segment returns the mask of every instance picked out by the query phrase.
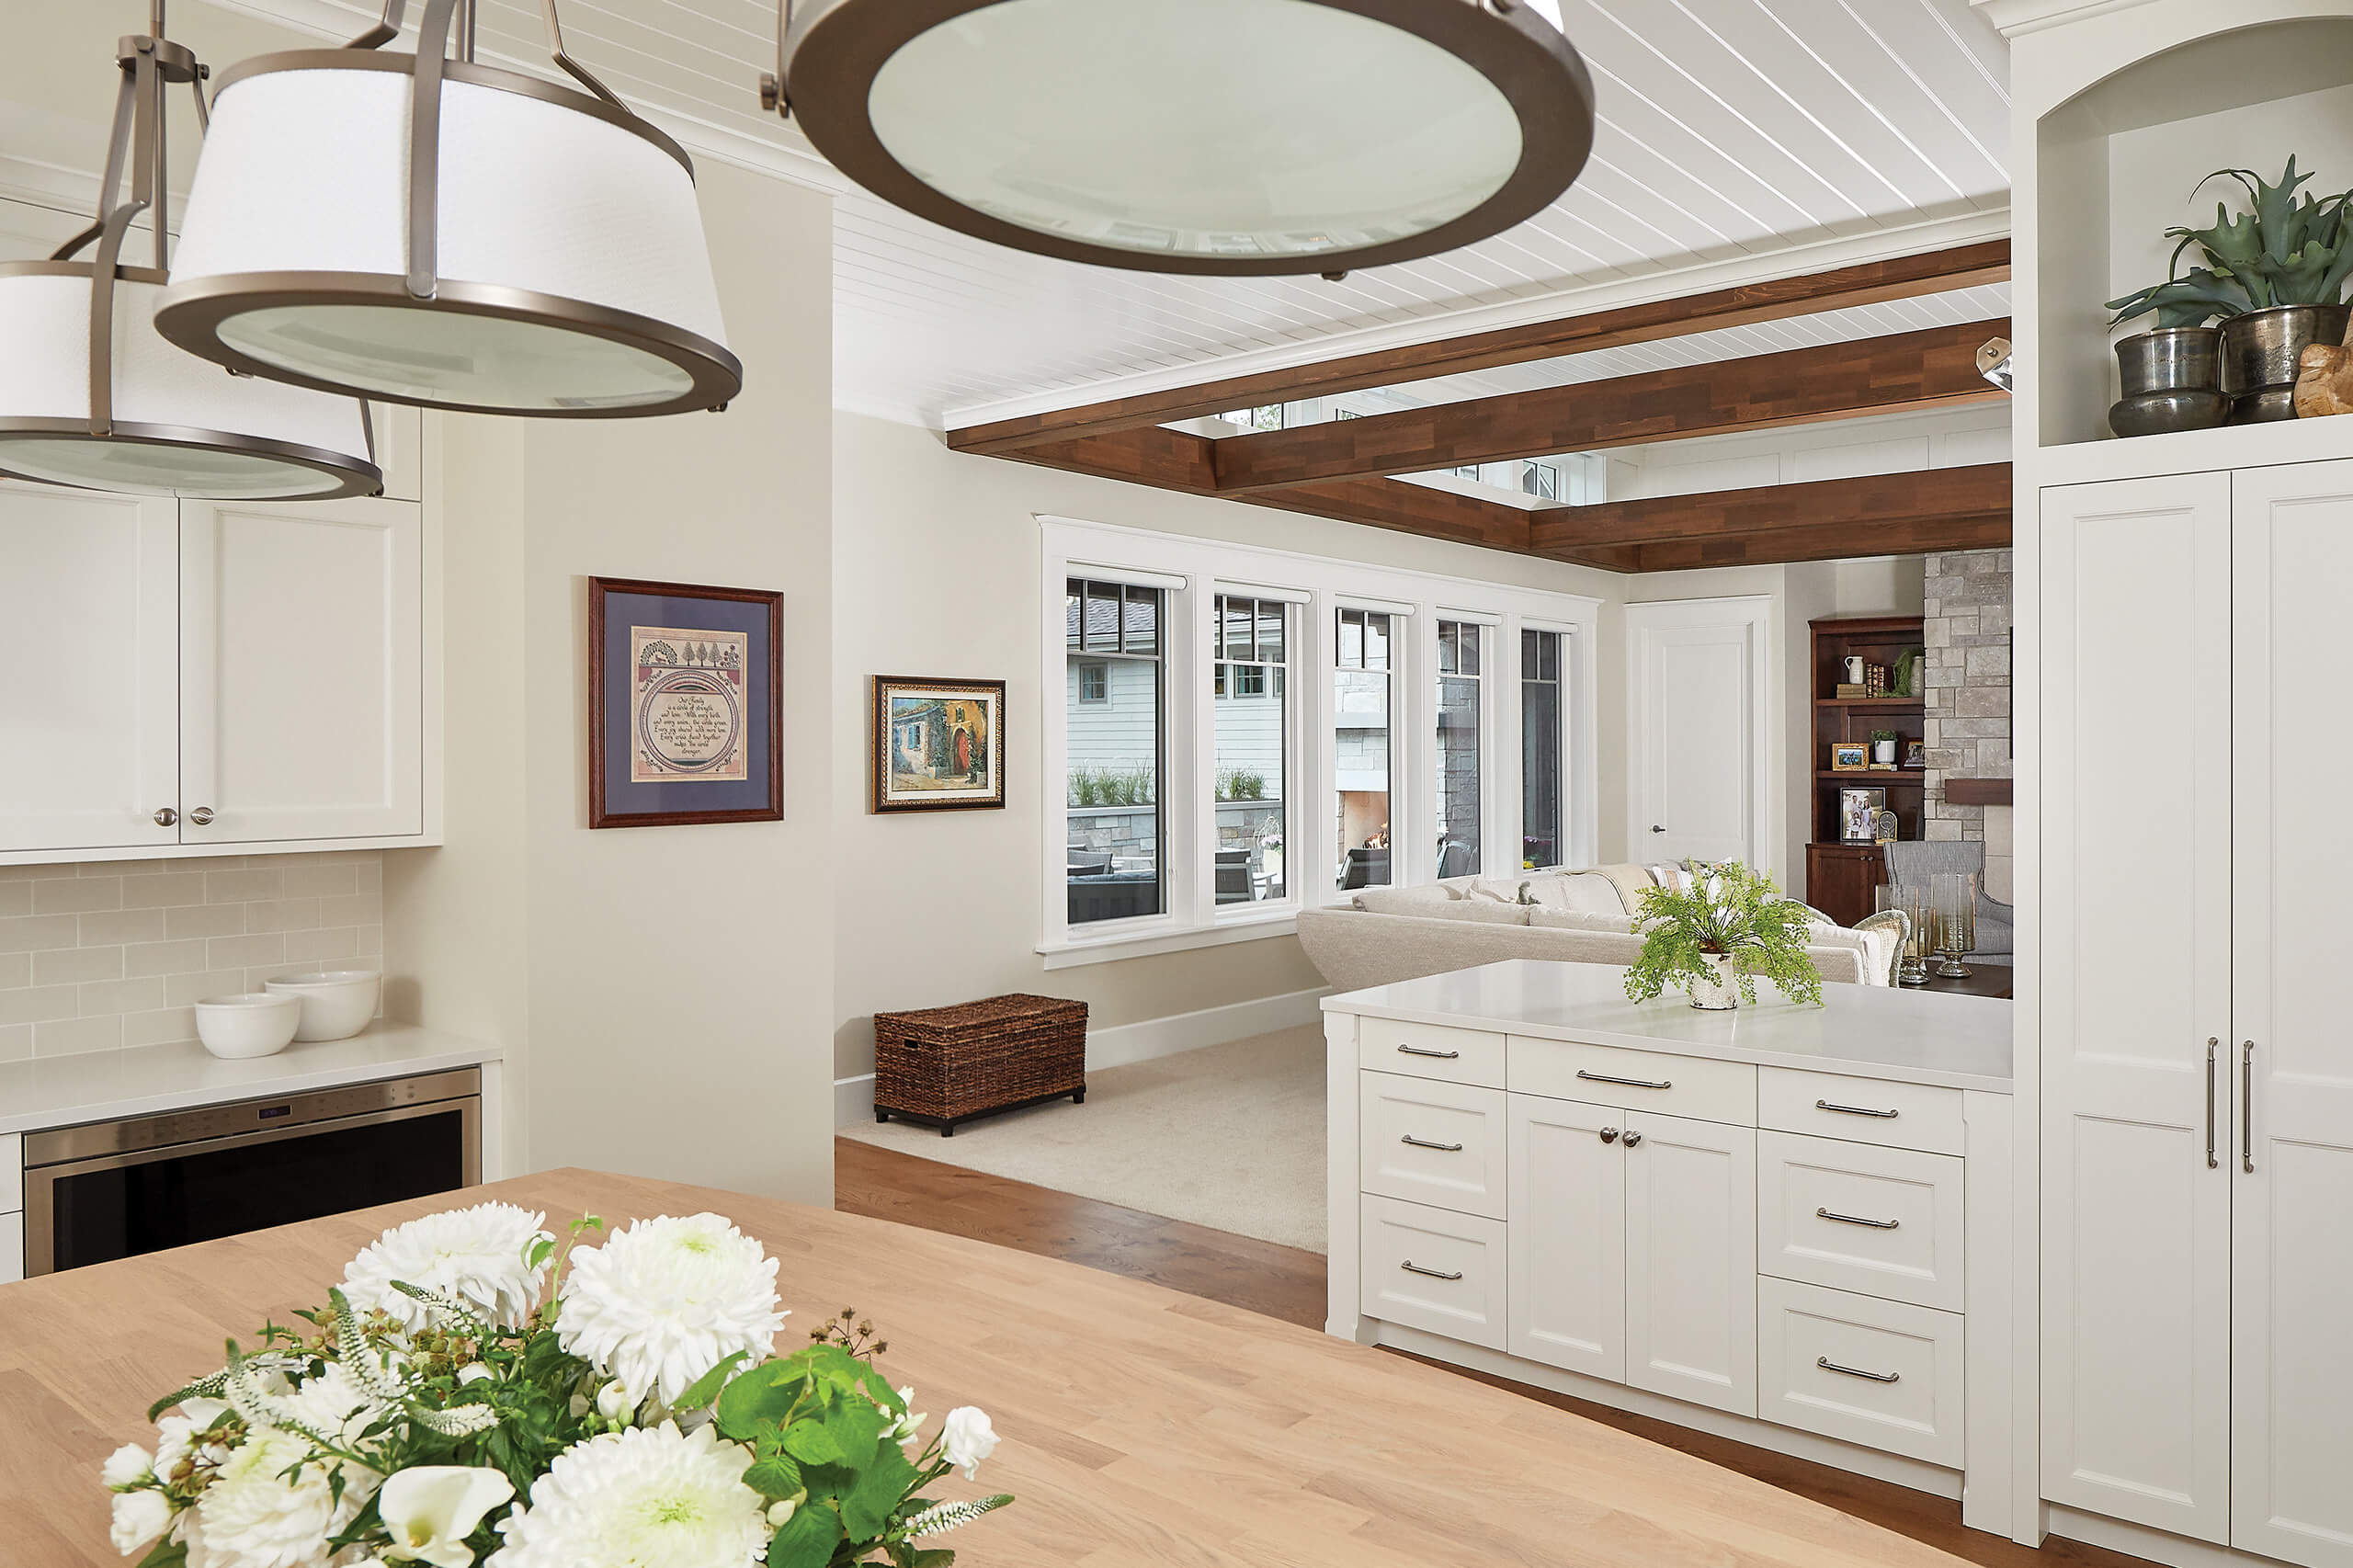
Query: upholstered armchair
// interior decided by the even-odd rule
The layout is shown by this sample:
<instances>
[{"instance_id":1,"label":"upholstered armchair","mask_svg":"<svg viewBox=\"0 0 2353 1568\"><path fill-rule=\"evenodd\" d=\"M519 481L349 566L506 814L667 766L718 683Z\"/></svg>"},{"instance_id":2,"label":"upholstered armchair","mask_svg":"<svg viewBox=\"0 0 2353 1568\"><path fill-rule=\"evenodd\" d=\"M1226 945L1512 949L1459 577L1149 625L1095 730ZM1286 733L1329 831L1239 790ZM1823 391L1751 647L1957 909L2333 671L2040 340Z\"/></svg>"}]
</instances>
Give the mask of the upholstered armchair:
<instances>
[{"instance_id":1,"label":"upholstered armchair","mask_svg":"<svg viewBox=\"0 0 2353 1568\"><path fill-rule=\"evenodd\" d=\"M1990 898L1984 888L1985 845L1982 840L1899 841L1886 846L1888 873L1893 881L1926 884L1937 873L1969 873L1979 878L1975 914L1975 944L1969 957L2007 959L2013 952L2013 906Z\"/></svg>"}]
</instances>

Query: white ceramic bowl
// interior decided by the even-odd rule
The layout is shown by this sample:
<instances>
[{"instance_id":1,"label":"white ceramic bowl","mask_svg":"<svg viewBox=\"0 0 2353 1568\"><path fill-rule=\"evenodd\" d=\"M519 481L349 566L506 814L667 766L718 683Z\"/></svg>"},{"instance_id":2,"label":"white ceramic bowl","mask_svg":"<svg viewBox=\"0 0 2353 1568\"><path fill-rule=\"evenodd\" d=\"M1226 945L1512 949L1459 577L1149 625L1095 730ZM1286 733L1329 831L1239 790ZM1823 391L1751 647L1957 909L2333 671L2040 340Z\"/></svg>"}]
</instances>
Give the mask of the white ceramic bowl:
<instances>
[{"instance_id":1,"label":"white ceramic bowl","mask_svg":"<svg viewBox=\"0 0 2353 1568\"><path fill-rule=\"evenodd\" d=\"M266 1057L282 1051L296 1036L302 1011L299 997L250 992L198 1000L194 1007L198 1038L211 1055L231 1060Z\"/></svg>"},{"instance_id":2,"label":"white ceramic bowl","mask_svg":"<svg viewBox=\"0 0 2353 1568\"><path fill-rule=\"evenodd\" d=\"M377 1011L381 974L374 971L349 970L296 973L264 982L267 993L300 999L301 1021L294 1039L303 1041L335 1040L357 1034L368 1026Z\"/></svg>"}]
</instances>

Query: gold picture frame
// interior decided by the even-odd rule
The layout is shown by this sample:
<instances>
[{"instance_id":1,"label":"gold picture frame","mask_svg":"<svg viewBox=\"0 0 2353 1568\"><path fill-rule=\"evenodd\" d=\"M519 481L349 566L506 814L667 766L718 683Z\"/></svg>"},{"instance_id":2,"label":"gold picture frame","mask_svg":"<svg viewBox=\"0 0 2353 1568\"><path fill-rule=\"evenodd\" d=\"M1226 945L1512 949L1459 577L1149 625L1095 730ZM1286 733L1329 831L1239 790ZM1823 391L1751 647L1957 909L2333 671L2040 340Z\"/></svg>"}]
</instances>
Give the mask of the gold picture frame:
<instances>
[{"instance_id":1,"label":"gold picture frame","mask_svg":"<svg viewBox=\"0 0 2353 1568\"><path fill-rule=\"evenodd\" d=\"M1869 742L1835 742L1830 744L1830 770L1836 772L1868 772L1870 767Z\"/></svg>"}]
</instances>

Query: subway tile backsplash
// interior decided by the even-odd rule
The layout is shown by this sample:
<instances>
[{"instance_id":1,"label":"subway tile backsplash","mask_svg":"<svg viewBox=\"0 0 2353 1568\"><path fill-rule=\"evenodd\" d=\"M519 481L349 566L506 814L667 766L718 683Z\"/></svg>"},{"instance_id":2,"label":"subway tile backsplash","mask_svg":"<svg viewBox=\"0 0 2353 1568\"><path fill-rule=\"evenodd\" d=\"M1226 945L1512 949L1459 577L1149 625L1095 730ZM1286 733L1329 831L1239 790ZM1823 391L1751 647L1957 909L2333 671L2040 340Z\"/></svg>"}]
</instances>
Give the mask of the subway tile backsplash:
<instances>
[{"instance_id":1,"label":"subway tile backsplash","mask_svg":"<svg viewBox=\"0 0 2353 1568\"><path fill-rule=\"evenodd\" d=\"M193 1002L204 996L256 989L267 978L313 967L382 967L381 852L356 852L0 868L0 1062L195 1040Z\"/></svg>"}]
</instances>

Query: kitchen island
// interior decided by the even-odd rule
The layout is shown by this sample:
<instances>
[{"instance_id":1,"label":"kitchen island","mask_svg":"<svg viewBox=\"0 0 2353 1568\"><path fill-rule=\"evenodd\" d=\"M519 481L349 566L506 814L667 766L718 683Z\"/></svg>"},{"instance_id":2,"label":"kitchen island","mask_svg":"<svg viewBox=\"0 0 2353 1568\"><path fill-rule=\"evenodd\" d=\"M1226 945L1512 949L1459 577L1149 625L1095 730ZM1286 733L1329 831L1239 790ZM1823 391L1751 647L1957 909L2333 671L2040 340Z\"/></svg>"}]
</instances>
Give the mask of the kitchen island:
<instances>
[{"instance_id":1,"label":"kitchen island","mask_svg":"<svg viewBox=\"0 0 2353 1568\"><path fill-rule=\"evenodd\" d=\"M950 1537L963 1568L1427 1568L1430 1563L1575 1562L1598 1568L1703 1562L1729 1568L1959 1568L1946 1553L1741 1475L1507 1392L1240 1310L1050 1259L857 1216L637 1178L566 1170L0 1287L0 1537L8 1568L116 1568L97 1467L117 1443L147 1440L147 1401L219 1365L223 1340L319 1299L349 1257L388 1224L459 1203L496 1198L546 1210L553 1226L583 1211L620 1217L712 1210L731 1217L782 1261L778 1285L792 1313L778 1341L782 1351L846 1304L872 1316L891 1342L879 1366L935 1415L967 1403L987 1409L1004 1443L974 1482L941 1485L952 1496L1013 1492L1018 1503Z\"/></svg>"},{"instance_id":2,"label":"kitchen island","mask_svg":"<svg viewBox=\"0 0 2353 1568\"><path fill-rule=\"evenodd\" d=\"M1759 1004L1727 1012L1699 1012L1676 994L1636 1005L1617 966L1515 960L1326 998L1330 1334L1397 1347L1961 1500L1969 1526L2022 1537L2033 1530L2032 1446L2014 1443L2013 1330L2031 1316L2015 1298L2011 1003L1831 983L1820 1006L1792 1005L1761 982Z\"/></svg>"}]
</instances>

